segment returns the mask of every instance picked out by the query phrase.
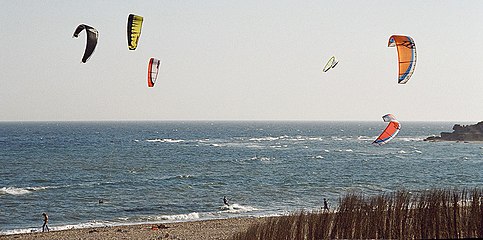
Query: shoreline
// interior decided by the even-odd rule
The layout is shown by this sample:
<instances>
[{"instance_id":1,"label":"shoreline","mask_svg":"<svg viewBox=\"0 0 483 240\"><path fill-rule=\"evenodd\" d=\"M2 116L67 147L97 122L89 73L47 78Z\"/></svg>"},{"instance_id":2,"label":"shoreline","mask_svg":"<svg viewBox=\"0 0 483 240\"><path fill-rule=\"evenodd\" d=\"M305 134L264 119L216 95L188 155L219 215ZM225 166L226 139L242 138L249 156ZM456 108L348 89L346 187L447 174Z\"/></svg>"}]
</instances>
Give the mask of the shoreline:
<instances>
[{"instance_id":1,"label":"shoreline","mask_svg":"<svg viewBox=\"0 0 483 240\"><path fill-rule=\"evenodd\" d=\"M5 235L0 235L0 239L32 240L35 239L45 240L50 239L81 239L85 240L90 239L182 239L186 240L209 239L215 240L230 239L234 234L247 229L250 225L264 221L269 217L240 217L238 218L216 219L182 222L177 222L161 224L141 224L117 226L97 227L79 228L47 232L24 233Z\"/></svg>"}]
</instances>

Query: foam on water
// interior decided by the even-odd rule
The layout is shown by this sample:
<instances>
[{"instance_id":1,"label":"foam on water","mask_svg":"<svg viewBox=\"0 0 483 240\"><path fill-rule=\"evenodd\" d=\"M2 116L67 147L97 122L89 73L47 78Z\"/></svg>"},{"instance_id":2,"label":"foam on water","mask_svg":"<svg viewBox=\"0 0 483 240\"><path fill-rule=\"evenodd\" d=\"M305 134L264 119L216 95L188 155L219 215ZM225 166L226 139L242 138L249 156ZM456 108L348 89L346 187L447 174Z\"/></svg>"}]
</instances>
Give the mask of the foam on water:
<instances>
[{"instance_id":1,"label":"foam on water","mask_svg":"<svg viewBox=\"0 0 483 240\"><path fill-rule=\"evenodd\" d=\"M8 187L4 187L0 189L0 194L20 195L26 194L32 192L24 188Z\"/></svg>"},{"instance_id":2,"label":"foam on water","mask_svg":"<svg viewBox=\"0 0 483 240\"><path fill-rule=\"evenodd\" d=\"M163 139L155 138L157 139L148 139L145 141L149 142L153 142L170 143L178 143L183 142L186 140L174 139L169 138Z\"/></svg>"},{"instance_id":3,"label":"foam on water","mask_svg":"<svg viewBox=\"0 0 483 240\"><path fill-rule=\"evenodd\" d=\"M422 137L397 137L392 140L402 141L409 142L418 141L422 141L426 138Z\"/></svg>"},{"instance_id":4,"label":"foam on water","mask_svg":"<svg viewBox=\"0 0 483 240\"><path fill-rule=\"evenodd\" d=\"M264 137L254 138L250 138L249 141L273 141L281 139L282 139L286 136L281 136L279 137Z\"/></svg>"},{"instance_id":5,"label":"foam on water","mask_svg":"<svg viewBox=\"0 0 483 240\"><path fill-rule=\"evenodd\" d=\"M35 191L39 191L51 188L56 188L58 187L48 186L41 186L39 187L26 187L22 188L14 187L4 187L0 188L0 195L21 195L28 194Z\"/></svg>"},{"instance_id":6,"label":"foam on water","mask_svg":"<svg viewBox=\"0 0 483 240\"><path fill-rule=\"evenodd\" d=\"M373 141L378 137L376 136L371 137L367 136L358 136L357 140L364 141Z\"/></svg>"},{"instance_id":7,"label":"foam on water","mask_svg":"<svg viewBox=\"0 0 483 240\"><path fill-rule=\"evenodd\" d=\"M123 225L127 225L125 224L117 223L105 221L93 221L91 222L75 224L69 224L65 225L53 226L49 225L49 230L52 231L59 231L73 229L79 229L88 228L101 227L112 226ZM0 235L7 235L18 234L29 233L42 232L42 227L32 227L28 228L18 229L6 230L0 231Z\"/></svg>"},{"instance_id":8,"label":"foam on water","mask_svg":"<svg viewBox=\"0 0 483 240\"><path fill-rule=\"evenodd\" d=\"M193 220L200 219L200 214L197 212L193 212L191 213L186 214L168 215L161 215L156 217L155 219L158 220L178 221L183 220Z\"/></svg>"},{"instance_id":9,"label":"foam on water","mask_svg":"<svg viewBox=\"0 0 483 240\"><path fill-rule=\"evenodd\" d=\"M221 206L220 209L221 209L220 213L241 213L255 211L260 210L256 208L251 206L244 206L239 204L233 203L235 204L225 205Z\"/></svg>"}]
</instances>

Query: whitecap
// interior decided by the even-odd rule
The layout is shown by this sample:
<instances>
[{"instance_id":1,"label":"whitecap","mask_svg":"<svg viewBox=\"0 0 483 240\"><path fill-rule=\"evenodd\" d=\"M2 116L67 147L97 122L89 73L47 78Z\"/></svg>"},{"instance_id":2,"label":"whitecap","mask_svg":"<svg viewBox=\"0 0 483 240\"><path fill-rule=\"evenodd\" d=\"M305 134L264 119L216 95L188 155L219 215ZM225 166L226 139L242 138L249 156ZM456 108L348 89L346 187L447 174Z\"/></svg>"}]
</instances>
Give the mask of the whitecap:
<instances>
[{"instance_id":1,"label":"whitecap","mask_svg":"<svg viewBox=\"0 0 483 240\"><path fill-rule=\"evenodd\" d=\"M30 193L31 191L28 190L24 188L10 187L4 187L0 189L0 194L18 195L21 195Z\"/></svg>"},{"instance_id":2,"label":"whitecap","mask_svg":"<svg viewBox=\"0 0 483 240\"><path fill-rule=\"evenodd\" d=\"M398 137L397 139L400 141L412 142L413 141L423 141L424 138L416 137Z\"/></svg>"},{"instance_id":3,"label":"whitecap","mask_svg":"<svg viewBox=\"0 0 483 240\"><path fill-rule=\"evenodd\" d=\"M358 137L357 139L361 141L371 141L377 137L362 136L358 136Z\"/></svg>"},{"instance_id":4,"label":"whitecap","mask_svg":"<svg viewBox=\"0 0 483 240\"><path fill-rule=\"evenodd\" d=\"M47 189L52 188L56 188L58 187L46 186L42 186L40 187L27 187L23 188L13 187L4 187L0 188L0 194L17 195L22 195L30 193L34 191L44 190Z\"/></svg>"},{"instance_id":5,"label":"whitecap","mask_svg":"<svg viewBox=\"0 0 483 240\"><path fill-rule=\"evenodd\" d=\"M252 160L256 160L265 161L269 161L272 159L269 157L264 157L256 156L249 159Z\"/></svg>"},{"instance_id":6,"label":"whitecap","mask_svg":"<svg viewBox=\"0 0 483 240\"><path fill-rule=\"evenodd\" d=\"M250 206L245 206L237 204L230 204L229 206L225 205L220 207L221 211L222 209L221 213L241 213L255 211L260 209Z\"/></svg>"},{"instance_id":7,"label":"whitecap","mask_svg":"<svg viewBox=\"0 0 483 240\"><path fill-rule=\"evenodd\" d=\"M109 222L99 221L92 221L94 222L83 223L72 225L50 226L49 229L51 231L59 231L73 229L93 228L98 227L114 226L117 225ZM3 235L21 234L28 233L42 232L41 226L36 228L33 228L17 229L1 231L0 236Z\"/></svg>"},{"instance_id":8,"label":"whitecap","mask_svg":"<svg viewBox=\"0 0 483 240\"><path fill-rule=\"evenodd\" d=\"M321 137L309 137L308 140L313 141L323 141L323 138Z\"/></svg>"},{"instance_id":9,"label":"whitecap","mask_svg":"<svg viewBox=\"0 0 483 240\"><path fill-rule=\"evenodd\" d=\"M293 141L306 141L307 139L307 137L301 136L296 136L296 137L288 139L288 140ZM280 138L282 138L281 136Z\"/></svg>"},{"instance_id":10,"label":"whitecap","mask_svg":"<svg viewBox=\"0 0 483 240\"><path fill-rule=\"evenodd\" d=\"M168 139L161 139L157 138L155 139L148 139L145 141L149 142L153 142L170 143L177 143L184 142L184 140L180 140L167 138Z\"/></svg>"},{"instance_id":11,"label":"whitecap","mask_svg":"<svg viewBox=\"0 0 483 240\"><path fill-rule=\"evenodd\" d=\"M250 138L249 141L272 141L277 140L283 137L283 136L281 137L266 137L254 138Z\"/></svg>"},{"instance_id":12,"label":"whitecap","mask_svg":"<svg viewBox=\"0 0 483 240\"><path fill-rule=\"evenodd\" d=\"M192 175L186 174L188 175L178 175L177 178L182 178L180 179L187 178L191 178L194 176Z\"/></svg>"}]
</instances>

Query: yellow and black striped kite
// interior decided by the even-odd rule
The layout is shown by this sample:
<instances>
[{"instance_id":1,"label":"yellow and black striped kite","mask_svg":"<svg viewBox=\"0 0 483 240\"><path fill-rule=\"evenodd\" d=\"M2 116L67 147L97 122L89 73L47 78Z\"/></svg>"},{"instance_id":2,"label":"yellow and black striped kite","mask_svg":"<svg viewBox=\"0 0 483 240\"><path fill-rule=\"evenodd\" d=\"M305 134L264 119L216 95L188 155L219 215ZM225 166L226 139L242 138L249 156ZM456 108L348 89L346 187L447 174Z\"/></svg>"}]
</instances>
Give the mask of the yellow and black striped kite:
<instances>
[{"instance_id":1,"label":"yellow and black striped kite","mask_svg":"<svg viewBox=\"0 0 483 240\"><path fill-rule=\"evenodd\" d=\"M139 39L141 34L141 30L143 21L143 17L138 15L130 14L128 18L127 27L127 36L128 46L129 50L135 50L137 47Z\"/></svg>"}]
</instances>

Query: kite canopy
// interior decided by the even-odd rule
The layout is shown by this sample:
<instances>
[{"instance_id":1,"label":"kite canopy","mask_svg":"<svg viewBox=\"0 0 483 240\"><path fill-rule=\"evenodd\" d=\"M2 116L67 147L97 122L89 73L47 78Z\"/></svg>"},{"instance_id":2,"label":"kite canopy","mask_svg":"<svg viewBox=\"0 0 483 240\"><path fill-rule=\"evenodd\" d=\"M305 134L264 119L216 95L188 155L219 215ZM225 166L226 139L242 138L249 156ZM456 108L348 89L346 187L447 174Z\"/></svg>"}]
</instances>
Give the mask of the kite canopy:
<instances>
[{"instance_id":1,"label":"kite canopy","mask_svg":"<svg viewBox=\"0 0 483 240\"><path fill-rule=\"evenodd\" d=\"M397 47L398 55L399 70L398 81L399 84L405 84L411 77L415 69L416 61L417 57L416 53L416 49L414 41L411 37L407 36L398 35L394 35L389 38L388 47Z\"/></svg>"},{"instance_id":2,"label":"kite canopy","mask_svg":"<svg viewBox=\"0 0 483 240\"><path fill-rule=\"evenodd\" d=\"M325 66L323 70L323 72L326 72L332 68L334 68L338 63L338 59L337 61L335 56L332 56L328 61Z\"/></svg>"},{"instance_id":3,"label":"kite canopy","mask_svg":"<svg viewBox=\"0 0 483 240\"><path fill-rule=\"evenodd\" d=\"M73 38L78 38L81 31L85 29L86 30L87 38L85 51L83 56L82 61L84 64L90 58L94 51L96 47L98 39L98 31L94 28L90 26L84 24L80 24L76 29L73 35Z\"/></svg>"},{"instance_id":4,"label":"kite canopy","mask_svg":"<svg viewBox=\"0 0 483 240\"><path fill-rule=\"evenodd\" d=\"M141 34L141 30L143 21L143 17L137 15L131 14L130 14L128 18L127 27L127 36L128 46L129 50L135 50L137 47L139 39Z\"/></svg>"},{"instance_id":5,"label":"kite canopy","mask_svg":"<svg viewBox=\"0 0 483 240\"><path fill-rule=\"evenodd\" d=\"M380 135L373 143L373 144L377 144L382 145L387 143L391 140L397 135L399 131L401 126L397 119L391 114L387 114L382 117L384 121L385 122L389 122L389 123L385 129Z\"/></svg>"},{"instance_id":6,"label":"kite canopy","mask_svg":"<svg viewBox=\"0 0 483 240\"><path fill-rule=\"evenodd\" d=\"M161 66L161 61L158 59L152 58L149 60L148 69L148 75L147 79L148 83L148 87L154 87L154 85L156 81L158 74L160 64Z\"/></svg>"}]
</instances>

